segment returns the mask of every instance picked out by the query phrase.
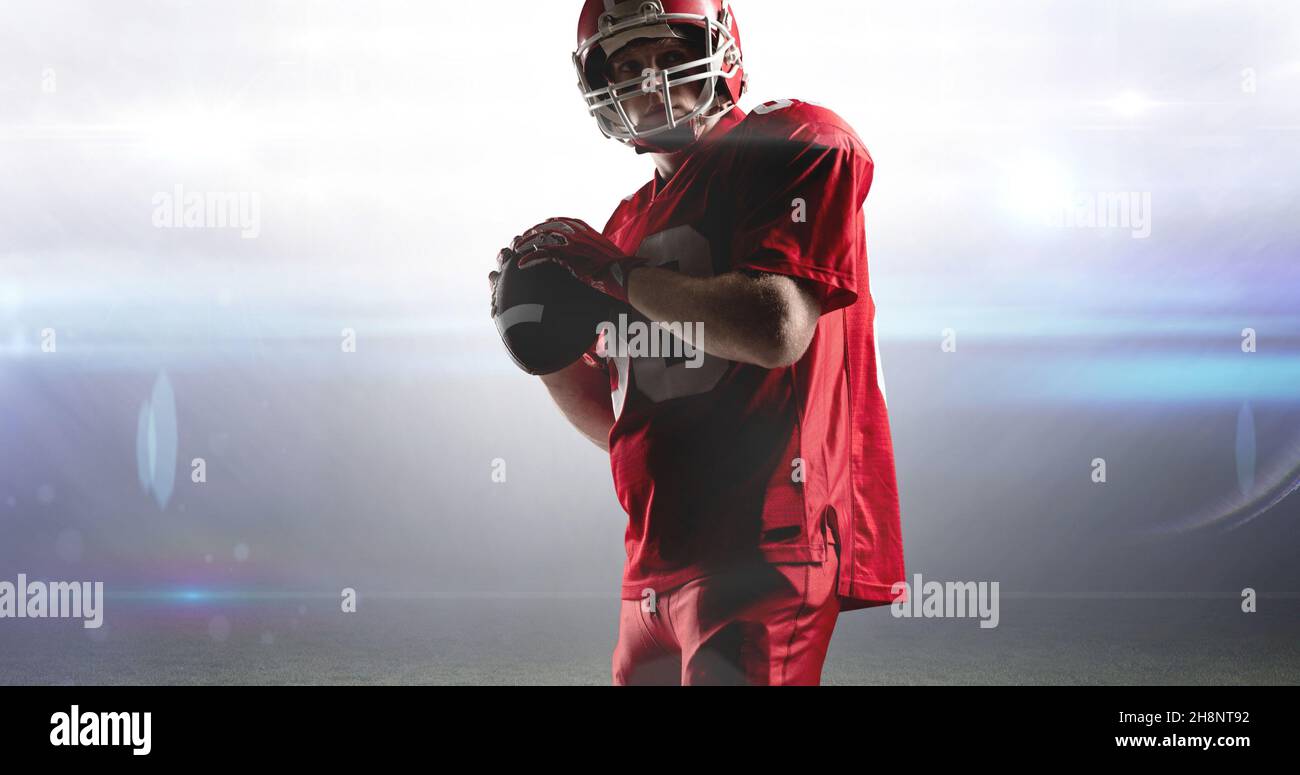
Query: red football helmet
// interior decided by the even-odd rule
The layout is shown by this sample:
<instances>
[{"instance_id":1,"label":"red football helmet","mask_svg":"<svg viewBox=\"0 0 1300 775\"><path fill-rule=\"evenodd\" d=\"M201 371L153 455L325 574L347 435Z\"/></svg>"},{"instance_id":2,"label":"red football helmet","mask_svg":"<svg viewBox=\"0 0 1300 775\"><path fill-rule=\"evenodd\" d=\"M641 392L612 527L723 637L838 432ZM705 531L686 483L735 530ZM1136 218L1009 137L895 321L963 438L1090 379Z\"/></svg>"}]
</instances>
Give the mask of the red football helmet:
<instances>
[{"instance_id":1,"label":"red football helmet","mask_svg":"<svg viewBox=\"0 0 1300 775\"><path fill-rule=\"evenodd\" d=\"M695 126L738 102L746 87L739 29L728 0L586 0L578 25L578 46L573 56L581 91L603 134L644 151L670 150L680 146L683 128ZM648 70L636 79L608 84L604 69L609 56L633 40L641 38L686 37L678 30L687 24L703 32L705 57L661 70ZM662 92L667 124L638 132L622 103L654 90ZM671 89L696 81L706 81L696 109L679 119L673 115Z\"/></svg>"}]
</instances>

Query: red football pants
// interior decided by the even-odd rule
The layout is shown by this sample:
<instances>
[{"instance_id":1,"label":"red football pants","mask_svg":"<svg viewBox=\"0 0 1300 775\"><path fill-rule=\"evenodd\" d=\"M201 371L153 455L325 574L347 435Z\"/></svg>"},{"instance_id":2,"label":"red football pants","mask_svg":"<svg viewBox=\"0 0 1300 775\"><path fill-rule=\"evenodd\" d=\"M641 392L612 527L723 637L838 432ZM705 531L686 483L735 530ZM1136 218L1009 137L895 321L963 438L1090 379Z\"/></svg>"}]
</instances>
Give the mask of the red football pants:
<instances>
[{"instance_id":1,"label":"red football pants","mask_svg":"<svg viewBox=\"0 0 1300 775\"><path fill-rule=\"evenodd\" d=\"M616 685L818 685L839 608L836 589L837 565L833 548L826 562L819 564L778 564L758 563L736 570L700 578L648 600L623 600L618 641L612 658L613 680Z\"/></svg>"}]
</instances>

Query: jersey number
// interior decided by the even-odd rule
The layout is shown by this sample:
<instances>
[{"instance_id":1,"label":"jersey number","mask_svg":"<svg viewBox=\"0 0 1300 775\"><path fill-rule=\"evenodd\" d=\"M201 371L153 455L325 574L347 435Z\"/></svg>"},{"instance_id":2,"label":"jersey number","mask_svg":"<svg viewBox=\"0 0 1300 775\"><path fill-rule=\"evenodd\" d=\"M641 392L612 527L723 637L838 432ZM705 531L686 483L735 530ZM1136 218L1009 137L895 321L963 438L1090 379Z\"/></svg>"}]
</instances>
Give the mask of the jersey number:
<instances>
[{"instance_id":1,"label":"jersey number","mask_svg":"<svg viewBox=\"0 0 1300 775\"><path fill-rule=\"evenodd\" d=\"M655 403L708 392L716 386L731 365L730 361L705 354L697 367L688 367L689 361L672 361L662 358L639 358L617 357L612 359L617 373L617 386L611 391L615 417L621 416L629 386L629 374L635 374L635 389ZM711 250L707 239L691 226L682 225L653 235L644 239L635 254L656 266L677 262L680 273L694 277L708 277L714 274ZM705 343L709 334L706 329L703 333Z\"/></svg>"}]
</instances>

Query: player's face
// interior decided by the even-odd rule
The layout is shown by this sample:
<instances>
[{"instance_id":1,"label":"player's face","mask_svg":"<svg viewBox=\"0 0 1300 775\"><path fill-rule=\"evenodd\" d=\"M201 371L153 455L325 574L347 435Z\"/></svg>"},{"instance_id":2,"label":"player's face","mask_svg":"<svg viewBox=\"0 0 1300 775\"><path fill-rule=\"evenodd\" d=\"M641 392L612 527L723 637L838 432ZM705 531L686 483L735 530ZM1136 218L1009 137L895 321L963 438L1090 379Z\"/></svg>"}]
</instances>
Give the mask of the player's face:
<instances>
[{"instance_id":1,"label":"player's face","mask_svg":"<svg viewBox=\"0 0 1300 775\"><path fill-rule=\"evenodd\" d=\"M610 57L607 76L612 84L644 77L646 69L662 70L702 58L705 54L686 40L671 38L634 41L616 52ZM637 131L644 131L657 128L667 123L662 94L656 91L627 100L622 104ZM673 115L680 119L696 108L704 87L703 80L672 88L671 94ZM690 73L679 73L674 76L680 78Z\"/></svg>"}]
</instances>

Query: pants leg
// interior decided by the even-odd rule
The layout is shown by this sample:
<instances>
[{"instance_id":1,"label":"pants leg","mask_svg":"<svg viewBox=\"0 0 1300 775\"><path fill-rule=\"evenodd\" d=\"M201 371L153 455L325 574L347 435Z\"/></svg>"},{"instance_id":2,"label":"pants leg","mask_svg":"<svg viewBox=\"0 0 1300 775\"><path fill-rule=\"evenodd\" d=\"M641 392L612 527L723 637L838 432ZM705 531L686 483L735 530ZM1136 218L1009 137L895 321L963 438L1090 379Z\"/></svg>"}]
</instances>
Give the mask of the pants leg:
<instances>
[{"instance_id":1,"label":"pants leg","mask_svg":"<svg viewBox=\"0 0 1300 775\"><path fill-rule=\"evenodd\" d=\"M758 564L699 579L675 591L668 602L671 623L682 650L682 683L688 685L746 684L751 685L817 685L840 608L835 593L837 563L833 558L818 564Z\"/></svg>"},{"instance_id":2,"label":"pants leg","mask_svg":"<svg viewBox=\"0 0 1300 775\"><path fill-rule=\"evenodd\" d=\"M660 599L658 612L651 613L644 611L640 600L622 600L618 640L612 658L613 684L619 686L642 685L679 685L681 680L682 655L670 628L664 620L662 609L664 601Z\"/></svg>"}]
</instances>

